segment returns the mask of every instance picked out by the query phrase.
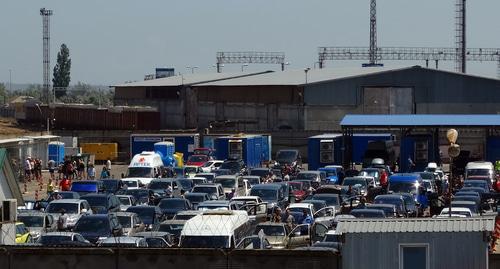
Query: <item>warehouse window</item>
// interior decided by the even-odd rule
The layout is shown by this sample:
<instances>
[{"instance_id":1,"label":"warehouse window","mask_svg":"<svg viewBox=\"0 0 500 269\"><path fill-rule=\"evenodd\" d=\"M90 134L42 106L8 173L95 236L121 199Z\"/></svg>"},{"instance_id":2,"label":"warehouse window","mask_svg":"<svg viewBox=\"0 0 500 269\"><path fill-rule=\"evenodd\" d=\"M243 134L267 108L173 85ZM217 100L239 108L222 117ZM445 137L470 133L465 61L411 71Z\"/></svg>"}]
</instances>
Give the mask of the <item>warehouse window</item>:
<instances>
[{"instance_id":1,"label":"warehouse window","mask_svg":"<svg viewBox=\"0 0 500 269\"><path fill-rule=\"evenodd\" d=\"M421 268L429 269L429 244L400 244L399 251L399 269L423 269Z\"/></svg>"}]
</instances>

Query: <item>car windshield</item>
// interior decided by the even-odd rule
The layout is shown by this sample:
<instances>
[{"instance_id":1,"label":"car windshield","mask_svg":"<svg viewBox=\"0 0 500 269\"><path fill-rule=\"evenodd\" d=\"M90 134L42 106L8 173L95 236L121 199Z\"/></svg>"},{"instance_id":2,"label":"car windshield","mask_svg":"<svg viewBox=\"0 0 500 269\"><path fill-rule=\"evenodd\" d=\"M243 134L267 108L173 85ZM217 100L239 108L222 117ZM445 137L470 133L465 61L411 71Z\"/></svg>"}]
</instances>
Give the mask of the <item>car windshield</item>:
<instances>
[{"instance_id":1,"label":"car windshield","mask_svg":"<svg viewBox=\"0 0 500 269\"><path fill-rule=\"evenodd\" d=\"M468 177L471 176L491 176L491 171L488 169L467 169L466 172Z\"/></svg>"},{"instance_id":2,"label":"car windshield","mask_svg":"<svg viewBox=\"0 0 500 269\"><path fill-rule=\"evenodd\" d=\"M129 195L135 196L136 200L142 200L144 198L148 199L149 194L148 190L140 189L136 189L134 190L126 190L124 193L124 194Z\"/></svg>"},{"instance_id":3,"label":"car windshield","mask_svg":"<svg viewBox=\"0 0 500 269\"><path fill-rule=\"evenodd\" d=\"M130 200L128 197L119 196L118 198L121 204L124 205L131 205Z\"/></svg>"},{"instance_id":4,"label":"car windshield","mask_svg":"<svg viewBox=\"0 0 500 269\"><path fill-rule=\"evenodd\" d=\"M158 205L161 209L185 209L185 202L184 200L174 199L162 199Z\"/></svg>"},{"instance_id":5,"label":"car windshield","mask_svg":"<svg viewBox=\"0 0 500 269\"><path fill-rule=\"evenodd\" d=\"M379 173L378 171L372 170L362 170L361 172L360 170L359 176L367 176L377 178Z\"/></svg>"},{"instance_id":6,"label":"car windshield","mask_svg":"<svg viewBox=\"0 0 500 269\"><path fill-rule=\"evenodd\" d=\"M123 228L131 228L132 222L132 218L129 216L117 216L119 222Z\"/></svg>"},{"instance_id":7,"label":"car windshield","mask_svg":"<svg viewBox=\"0 0 500 269\"><path fill-rule=\"evenodd\" d=\"M197 203L202 202L206 200L205 197L206 196L198 195L185 195L185 198L191 202L192 203Z\"/></svg>"},{"instance_id":8,"label":"car windshield","mask_svg":"<svg viewBox=\"0 0 500 269\"><path fill-rule=\"evenodd\" d=\"M376 210L378 211L362 211L352 210L350 214L356 217L357 218L381 218L385 217L383 212Z\"/></svg>"},{"instance_id":9,"label":"car windshield","mask_svg":"<svg viewBox=\"0 0 500 269\"><path fill-rule=\"evenodd\" d=\"M225 162L221 164L220 169L239 170L240 169L240 165L239 162L231 161L229 162Z\"/></svg>"},{"instance_id":10,"label":"car windshield","mask_svg":"<svg viewBox=\"0 0 500 269\"><path fill-rule=\"evenodd\" d=\"M221 184L223 188L235 188L236 179L234 178L216 178L216 183L220 183Z\"/></svg>"},{"instance_id":11,"label":"car windshield","mask_svg":"<svg viewBox=\"0 0 500 269\"><path fill-rule=\"evenodd\" d=\"M280 163L291 163L296 160L297 156L297 152L295 151L290 151L282 150L277 153L276 160Z\"/></svg>"},{"instance_id":12,"label":"car windshield","mask_svg":"<svg viewBox=\"0 0 500 269\"><path fill-rule=\"evenodd\" d=\"M133 207L127 209L127 212L133 212L137 214L142 221L146 224L152 224L153 222L153 220L154 210L147 208L133 208Z\"/></svg>"},{"instance_id":13,"label":"car windshield","mask_svg":"<svg viewBox=\"0 0 500 269\"><path fill-rule=\"evenodd\" d=\"M319 171L325 172L326 176L328 177L337 176L337 174L336 170L330 169L323 169Z\"/></svg>"},{"instance_id":14,"label":"car windshield","mask_svg":"<svg viewBox=\"0 0 500 269\"><path fill-rule=\"evenodd\" d=\"M207 183L207 180L205 179L199 179L193 178L192 181L193 181L193 185L204 184L202 183Z\"/></svg>"},{"instance_id":15,"label":"car windshield","mask_svg":"<svg viewBox=\"0 0 500 269\"><path fill-rule=\"evenodd\" d=\"M211 194L217 193L217 189L214 185L213 187L209 186L196 186L193 188L193 192L196 193L206 193L210 195Z\"/></svg>"},{"instance_id":16,"label":"car windshield","mask_svg":"<svg viewBox=\"0 0 500 269\"><path fill-rule=\"evenodd\" d=\"M340 205L339 199L338 196L328 195L330 196L322 195L314 195L312 198L312 200L322 200L326 202L328 206L336 206Z\"/></svg>"},{"instance_id":17,"label":"car windshield","mask_svg":"<svg viewBox=\"0 0 500 269\"><path fill-rule=\"evenodd\" d=\"M478 180L465 180L463 186L464 187L480 187L486 189L488 188L488 184L486 182Z\"/></svg>"},{"instance_id":18,"label":"car windshield","mask_svg":"<svg viewBox=\"0 0 500 269\"><path fill-rule=\"evenodd\" d=\"M229 237L227 236L183 236L180 243L183 248L229 248Z\"/></svg>"},{"instance_id":19,"label":"car windshield","mask_svg":"<svg viewBox=\"0 0 500 269\"><path fill-rule=\"evenodd\" d=\"M387 197L376 197L374 201L374 204L391 204L395 205L401 209L403 204L401 200L397 198Z\"/></svg>"},{"instance_id":20,"label":"car windshield","mask_svg":"<svg viewBox=\"0 0 500 269\"><path fill-rule=\"evenodd\" d=\"M105 196L85 196L80 199L82 199L87 200L91 207L99 207L97 206L106 207L107 205L107 197Z\"/></svg>"},{"instance_id":21,"label":"car windshield","mask_svg":"<svg viewBox=\"0 0 500 269\"><path fill-rule=\"evenodd\" d=\"M313 180L317 178L318 176L317 174L313 173L298 173L296 177L296 179L301 180Z\"/></svg>"},{"instance_id":22,"label":"car windshield","mask_svg":"<svg viewBox=\"0 0 500 269\"><path fill-rule=\"evenodd\" d=\"M26 227L38 227L43 228L44 224L44 216L18 216L18 221L22 222L24 223Z\"/></svg>"},{"instance_id":23,"label":"car windshield","mask_svg":"<svg viewBox=\"0 0 500 269\"><path fill-rule=\"evenodd\" d=\"M138 187L138 181L128 180L122 180L123 184L126 185L128 186L126 187Z\"/></svg>"},{"instance_id":24,"label":"car windshield","mask_svg":"<svg viewBox=\"0 0 500 269\"><path fill-rule=\"evenodd\" d=\"M38 241L37 243L41 243L43 245L57 245L63 242L73 241L71 240L71 236L59 235L42 235Z\"/></svg>"},{"instance_id":25,"label":"car windshield","mask_svg":"<svg viewBox=\"0 0 500 269\"><path fill-rule=\"evenodd\" d=\"M289 182L289 184L290 188L294 191L298 191L302 190L302 186L303 184L299 182Z\"/></svg>"},{"instance_id":26,"label":"car windshield","mask_svg":"<svg viewBox=\"0 0 500 269\"><path fill-rule=\"evenodd\" d=\"M60 213L63 208L65 212L67 214L78 214L79 212L78 208L78 204L74 203L49 203L47 210L48 213Z\"/></svg>"},{"instance_id":27,"label":"car windshield","mask_svg":"<svg viewBox=\"0 0 500 269\"><path fill-rule=\"evenodd\" d=\"M152 181L149 186L149 189L157 189L155 190L162 189L166 189L173 184L172 183L171 181Z\"/></svg>"},{"instance_id":28,"label":"car windshield","mask_svg":"<svg viewBox=\"0 0 500 269\"><path fill-rule=\"evenodd\" d=\"M184 224L160 224L159 229L158 231L163 232L167 232L174 235L174 236L179 237L182 230L184 226Z\"/></svg>"},{"instance_id":29,"label":"car windshield","mask_svg":"<svg viewBox=\"0 0 500 269\"><path fill-rule=\"evenodd\" d=\"M231 170L225 169L221 169L223 168L216 170L213 172L217 175L215 176L227 175L231 175L231 173L232 175Z\"/></svg>"},{"instance_id":30,"label":"car windshield","mask_svg":"<svg viewBox=\"0 0 500 269\"><path fill-rule=\"evenodd\" d=\"M100 233L104 233L108 232L109 227L109 223L107 219L108 218L81 218L77 223L74 229L74 231L79 233L84 232Z\"/></svg>"},{"instance_id":31,"label":"car windshield","mask_svg":"<svg viewBox=\"0 0 500 269\"><path fill-rule=\"evenodd\" d=\"M198 168L196 167L185 167L184 170L186 174L193 174L197 172L198 172Z\"/></svg>"},{"instance_id":32,"label":"car windshield","mask_svg":"<svg viewBox=\"0 0 500 269\"><path fill-rule=\"evenodd\" d=\"M396 193L416 193L416 186L414 182L390 182L389 185L389 190L390 190Z\"/></svg>"},{"instance_id":33,"label":"car windshield","mask_svg":"<svg viewBox=\"0 0 500 269\"><path fill-rule=\"evenodd\" d=\"M103 180L104 189L109 192L115 192L119 187L119 180Z\"/></svg>"},{"instance_id":34,"label":"car windshield","mask_svg":"<svg viewBox=\"0 0 500 269\"><path fill-rule=\"evenodd\" d=\"M128 168L127 177L133 177L146 178L154 176L152 173L153 169L154 168L148 167L130 167Z\"/></svg>"},{"instance_id":35,"label":"car windshield","mask_svg":"<svg viewBox=\"0 0 500 269\"><path fill-rule=\"evenodd\" d=\"M187 190L191 189L193 186L193 181L189 180L178 180L178 183L181 185L182 189Z\"/></svg>"},{"instance_id":36,"label":"car windshield","mask_svg":"<svg viewBox=\"0 0 500 269\"><path fill-rule=\"evenodd\" d=\"M252 176L256 176L263 177L268 175L269 173L269 171L268 170L260 169L253 169L250 171L250 175Z\"/></svg>"},{"instance_id":37,"label":"car windshield","mask_svg":"<svg viewBox=\"0 0 500 269\"><path fill-rule=\"evenodd\" d=\"M420 173L421 178L423 179L432 180L434 179L434 175L430 173Z\"/></svg>"},{"instance_id":38,"label":"car windshield","mask_svg":"<svg viewBox=\"0 0 500 269\"><path fill-rule=\"evenodd\" d=\"M191 162L205 162L209 159L208 158L207 156L193 155L189 157L188 161Z\"/></svg>"},{"instance_id":39,"label":"car windshield","mask_svg":"<svg viewBox=\"0 0 500 269\"><path fill-rule=\"evenodd\" d=\"M351 186L358 185L365 186L367 185L366 180L362 179L349 178L345 178L342 184L344 186Z\"/></svg>"},{"instance_id":40,"label":"car windshield","mask_svg":"<svg viewBox=\"0 0 500 269\"><path fill-rule=\"evenodd\" d=\"M270 236L286 236L287 234L286 230L284 225L257 225L257 226L254 233L256 235L258 235L261 230L263 231L265 235Z\"/></svg>"},{"instance_id":41,"label":"car windshield","mask_svg":"<svg viewBox=\"0 0 500 269\"><path fill-rule=\"evenodd\" d=\"M277 190L273 189L252 189L251 191L251 195L254 196L258 196L263 200L269 201L276 200L277 200L278 193Z\"/></svg>"},{"instance_id":42,"label":"car windshield","mask_svg":"<svg viewBox=\"0 0 500 269\"><path fill-rule=\"evenodd\" d=\"M177 220L188 220L194 217L195 216L197 215L195 214L178 214L174 216L174 219Z\"/></svg>"}]
</instances>

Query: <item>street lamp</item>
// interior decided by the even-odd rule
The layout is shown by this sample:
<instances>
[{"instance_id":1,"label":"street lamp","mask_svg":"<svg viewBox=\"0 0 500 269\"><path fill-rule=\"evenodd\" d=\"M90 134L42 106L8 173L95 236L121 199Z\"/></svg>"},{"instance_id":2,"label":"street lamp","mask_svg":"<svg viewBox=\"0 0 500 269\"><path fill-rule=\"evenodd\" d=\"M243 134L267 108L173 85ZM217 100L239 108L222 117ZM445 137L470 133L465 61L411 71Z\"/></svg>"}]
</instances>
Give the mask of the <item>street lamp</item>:
<instances>
[{"instance_id":1,"label":"street lamp","mask_svg":"<svg viewBox=\"0 0 500 269\"><path fill-rule=\"evenodd\" d=\"M305 76L305 84L309 83L308 82L308 71L311 69L308 67L306 68L304 68Z\"/></svg>"},{"instance_id":2,"label":"street lamp","mask_svg":"<svg viewBox=\"0 0 500 269\"><path fill-rule=\"evenodd\" d=\"M187 69L191 69L192 74L194 74L194 69L200 68L197 66L186 66Z\"/></svg>"},{"instance_id":3,"label":"street lamp","mask_svg":"<svg viewBox=\"0 0 500 269\"><path fill-rule=\"evenodd\" d=\"M244 70L244 67L248 66L250 64L246 63L242 65L241 66L241 72L245 71Z\"/></svg>"},{"instance_id":4,"label":"street lamp","mask_svg":"<svg viewBox=\"0 0 500 269\"><path fill-rule=\"evenodd\" d=\"M446 137L450 145L448 149L448 153L450 157L449 180L448 184L449 206L448 211L449 209L449 216L450 218L452 213L451 210L451 198L454 180L453 177L453 158L455 158L459 156L460 152L460 147L456 142L456 141L458 137L458 131L454 129L449 129L448 131L447 129Z\"/></svg>"}]
</instances>

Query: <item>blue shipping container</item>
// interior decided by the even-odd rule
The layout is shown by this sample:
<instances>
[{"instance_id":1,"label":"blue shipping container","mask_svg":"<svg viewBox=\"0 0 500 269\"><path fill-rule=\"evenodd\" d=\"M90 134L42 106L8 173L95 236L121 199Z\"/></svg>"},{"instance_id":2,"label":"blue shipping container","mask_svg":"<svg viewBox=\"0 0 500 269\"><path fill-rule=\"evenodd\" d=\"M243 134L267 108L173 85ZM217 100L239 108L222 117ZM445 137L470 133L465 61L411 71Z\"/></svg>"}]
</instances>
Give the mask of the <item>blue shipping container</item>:
<instances>
[{"instance_id":1,"label":"blue shipping container","mask_svg":"<svg viewBox=\"0 0 500 269\"><path fill-rule=\"evenodd\" d=\"M403 137L401 142L400 149L400 153L399 172L406 172L423 171L429 162L435 162L435 152L436 148L434 145L433 140L431 135L416 135L410 136ZM411 167L409 158L416 166Z\"/></svg>"},{"instance_id":2,"label":"blue shipping container","mask_svg":"<svg viewBox=\"0 0 500 269\"><path fill-rule=\"evenodd\" d=\"M265 159L265 147L263 147L263 136L259 135L246 135L242 136L232 136L220 137L215 140L215 152L217 159L221 160L232 159L242 159L249 168L259 167Z\"/></svg>"},{"instance_id":3,"label":"blue shipping container","mask_svg":"<svg viewBox=\"0 0 500 269\"><path fill-rule=\"evenodd\" d=\"M490 161L490 162L494 163L498 160L500 160L500 136L488 136L486 142L486 161Z\"/></svg>"},{"instance_id":4,"label":"blue shipping container","mask_svg":"<svg viewBox=\"0 0 500 269\"><path fill-rule=\"evenodd\" d=\"M316 170L327 165L342 165L343 159L343 138L342 134L324 134L315 136L309 137L308 142L308 164L309 170ZM390 134L354 134L352 140L352 161L356 163L362 163L363 159L368 143L372 141L387 140L392 140L393 136Z\"/></svg>"},{"instance_id":5,"label":"blue shipping container","mask_svg":"<svg viewBox=\"0 0 500 269\"><path fill-rule=\"evenodd\" d=\"M176 153L177 152L184 153L183 157L186 161L188 157L193 154L193 150L199 147L199 134L132 134L130 138L131 157L144 151L154 151L154 144L158 142L170 142L174 143Z\"/></svg>"},{"instance_id":6,"label":"blue shipping container","mask_svg":"<svg viewBox=\"0 0 500 269\"><path fill-rule=\"evenodd\" d=\"M50 142L48 145L48 154L49 160L54 160L56 164L60 164L60 163L64 162L65 152L65 144L62 142Z\"/></svg>"}]
</instances>

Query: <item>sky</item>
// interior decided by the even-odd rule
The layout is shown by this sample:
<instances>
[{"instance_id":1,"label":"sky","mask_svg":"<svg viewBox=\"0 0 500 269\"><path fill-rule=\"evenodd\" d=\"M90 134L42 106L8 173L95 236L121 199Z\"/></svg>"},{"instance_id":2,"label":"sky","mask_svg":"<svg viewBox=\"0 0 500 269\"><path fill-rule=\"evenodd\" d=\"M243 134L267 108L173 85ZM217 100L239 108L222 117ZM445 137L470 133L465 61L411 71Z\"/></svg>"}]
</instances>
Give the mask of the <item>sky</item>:
<instances>
[{"instance_id":1,"label":"sky","mask_svg":"<svg viewBox=\"0 0 500 269\"><path fill-rule=\"evenodd\" d=\"M174 67L177 73L190 73L186 66L197 66L194 72L214 72L215 56L217 51L261 51L284 52L291 69L313 68L319 46L369 46L369 0L143 0L87 0L83 1L59 0L1 0L0 5L0 81L8 82L10 68L13 83L42 83L42 20L38 10L43 7L54 10L51 19L51 69L53 68L60 45L64 42L69 48L72 61L71 83L83 82L93 84L112 85L128 81L142 80L145 74L153 74L155 67ZM378 46L437 47L455 47L455 0L377 0ZM496 19L500 4L498 0L467 1L467 33L468 47L500 48L500 36L496 33L500 26L500 20ZM493 62L477 63L468 62L468 73L491 77L497 77L497 64ZM279 70L279 65L250 64L244 71ZM328 61L326 67L344 67L359 66L361 62L342 61L334 62ZM385 66L426 65L423 61L409 62L384 62ZM223 72L241 72L241 64L224 65ZM439 68L454 70L454 62L444 63Z\"/></svg>"}]
</instances>

